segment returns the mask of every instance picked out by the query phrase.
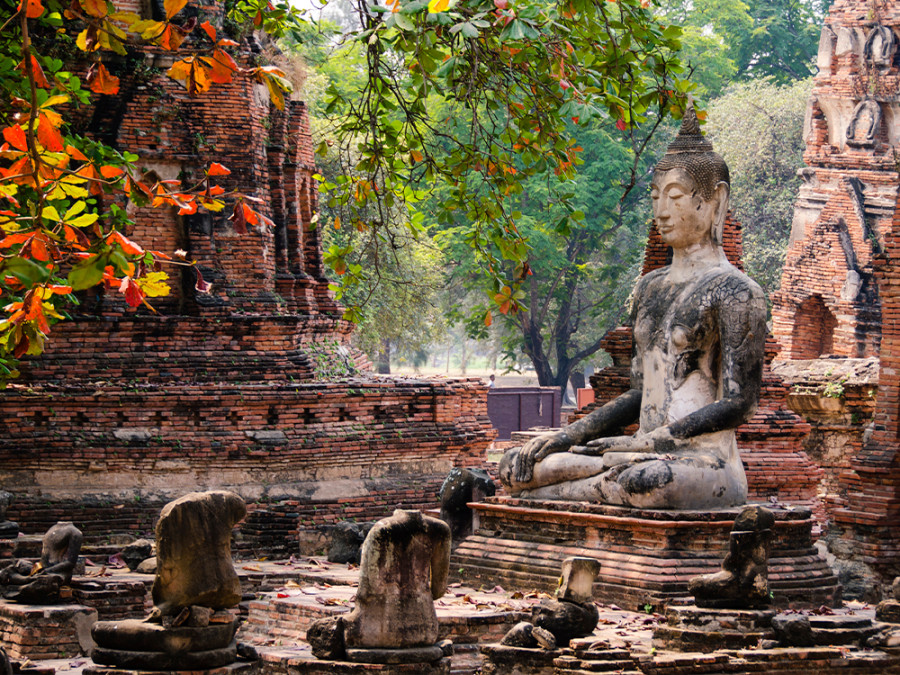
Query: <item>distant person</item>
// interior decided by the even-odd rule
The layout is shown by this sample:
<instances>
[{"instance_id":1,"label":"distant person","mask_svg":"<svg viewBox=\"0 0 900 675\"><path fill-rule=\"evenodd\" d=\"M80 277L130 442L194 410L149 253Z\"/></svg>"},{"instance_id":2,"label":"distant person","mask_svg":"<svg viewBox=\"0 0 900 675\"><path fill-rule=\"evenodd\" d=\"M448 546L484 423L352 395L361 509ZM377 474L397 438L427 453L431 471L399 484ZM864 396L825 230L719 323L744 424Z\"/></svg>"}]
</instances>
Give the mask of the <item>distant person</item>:
<instances>
[{"instance_id":1,"label":"distant person","mask_svg":"<svg viewBox=\"0 0 900 675\"><path fill-rule=\"evenodd\" d=\"M494 388L496 384L496 378L495 374L492 373L489 377L488 388Z\"/></svg>"}]
</instances>

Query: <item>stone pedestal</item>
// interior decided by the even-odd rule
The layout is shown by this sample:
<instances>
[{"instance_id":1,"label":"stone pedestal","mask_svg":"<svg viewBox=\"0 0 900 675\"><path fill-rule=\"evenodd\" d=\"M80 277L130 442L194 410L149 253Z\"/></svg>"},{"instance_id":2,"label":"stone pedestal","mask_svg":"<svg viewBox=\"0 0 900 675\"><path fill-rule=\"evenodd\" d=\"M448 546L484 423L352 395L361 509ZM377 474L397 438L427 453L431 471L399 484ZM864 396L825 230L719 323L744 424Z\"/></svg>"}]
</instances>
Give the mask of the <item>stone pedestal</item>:
<instances>
[{"instance_id":1,"label":"stone pedestal","mask_svg":"<svg viewBox=\"0 0 900 675\"><path fill-rule=\"evenodd\" d=\"M490 675L580 675L589 672L613 672L625 675L639 674L631 654L625 649L590 649L591 640L572 640L572 647L558 650L549 650L506 646L497 644L486 645L482 647L482 674Z\"/></svg>"},{"instance_id":2,"label":"stone pedestal","mask_svg":"<svg viewBox=\"0 0 900 675\"><path fill-rule=\"evenodd\" d=\"M776 614L775 610L746 610L702 608L692 605L679 607L669 607L666 613L667 625L660 626L653 632L653 646L658 649L683 652L699 652L706 653L722 649L742 649L756 647L763 641L771 641L775 639L775 634L772 628L772 620Z\"/></svg>"},{"instance_id":3,"label":"stone pedestal","mask_svg":"<svg viewBox=\"0 0 900 675\"><path fill-rule=\"evenodd\" d=\"M136 619L98 622L92 628L92 635L97 644L91 655L94 663L126 669L162 671L173 670L204 670L225 667L237 659L237 648L233 638L237 627L237 619L222 611L222 621L211 622L205 626L192 626L186 625L169 627Z\"/></svg>"},{"instance_id":4,"label":"stone pedestal","mask_svg":"<svg viewBox=\"0 0 900 675\"><path fill-rule=\"evenodd\" d=\"M438 661L430 663L387 664L355 663L344 661L336 661L322 660L311 658L287 659L279 664L279 672L288 675L450 675L451 657L443 657ZM106 674L88 674L92 675L108 675Z\"/></svg>"},{"instance_id":5,"label":"stone pedestal","mask_svg":"<svg viewBox=\"0 0 900 675\"><path fill-rule=\"evenodd\" d=\"M96 622L98 614L95 609L77 604L45 606L17 604L0 599L0 641L11 659L28 659L33 660L68 658L87 653L93 645L90 633L91 626Z\"/></svg>"},{"instance_id":6,"label":"stone pedestal","mask_svg":"<svg viewBox=\"0 0 900 675\"><path fill-rule=\"evenodd\" d=\"M223 667L192 671L192 675L257 675L260 671L260 666L258 662L250 663L234 663ZM88 665L83 670L83 675L146 675L146 671L140 670L132 670L93 665ZM183 668L176 670L154 671L152 675L182 675Z\"/></svg>"},{"instance_id":7,"label":"stone pedestal","mask_svg":"<svg viewBox=\"0 0 900 675\"><path fill-rule=\"evenodd\" d=\"M554 590L561 562L569 556L589 556L601 562L594 589L594 599L634 610L643 610L648 604L658 608L674 600L689 603L687 582L696 575L718 571L728 550L730 531L740 508L709 512L641 510L595 504L494 497L470 505L476 516L475 533L460 542L452 556L450 570L463 581L500 584L508 588ZM769 584L776 607L799 607L838 606L841 600L840 585L824 559L813 546L811 532L813 521L809 509L775 510L775 523L769 568Z\"/></svg>"}]
</instances>

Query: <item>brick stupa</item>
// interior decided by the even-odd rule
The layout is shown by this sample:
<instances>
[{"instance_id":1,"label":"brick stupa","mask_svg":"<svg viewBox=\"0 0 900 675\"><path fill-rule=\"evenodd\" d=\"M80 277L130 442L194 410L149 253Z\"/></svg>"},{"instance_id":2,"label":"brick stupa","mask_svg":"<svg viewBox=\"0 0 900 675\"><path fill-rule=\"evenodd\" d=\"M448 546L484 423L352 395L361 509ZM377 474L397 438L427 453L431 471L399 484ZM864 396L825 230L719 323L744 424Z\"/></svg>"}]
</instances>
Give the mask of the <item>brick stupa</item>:
<instances>
[{"instance_id":1,"label":"brick stupa","mask_svg":"<svg viewBox=\"0 0 900 675\"><path fill-rule=\"evenodd\" d=\"M118 292L85 294L73 320L55 325L45 355L23 367L23 377L2 393L0 407L0 484L16 495L8 514L27 532L40 532L58 520L74 520L88 538L149 532L162 504L195 489L227 488L238 492L249 504L250 515L236 540L237 546L264 556L321 550L324 528L340 519L378 519L397 508L436 507L438 488L452 466L481 464L493 433L486 411L487 387L479 380L376 379L368 376L329 382L314 378L314 362L329 359L349 374L363 364L347 346L351 329L329 291L314 217L317 207L314 158L306 106L292 100L282 112L270 102L265 86L243 76L192 99L181 84L163 76L174 58L149 46L106 64L122 81L119 95L96 97L93 107L77 112L81 130L140 157L139 164L164 180L179 177L193 185L212 161L231 169L216 182L254 195L274 227L251 226L246 234L237 233L227 219L233 209L181 217L175 208L129 208L136 225L125 234L146 247L169 252L183 248L197 267L170 270L172 294L152 301L159 314L127 308ZM191 4L183 10L224 30L222 7ZM243 66L258 58L259 44L246 38L234 55ZM123 1L118 8L154 18L161 4ZM196 268L213 287L207 295L195 292Z\"/></svg>"}]
</instances>

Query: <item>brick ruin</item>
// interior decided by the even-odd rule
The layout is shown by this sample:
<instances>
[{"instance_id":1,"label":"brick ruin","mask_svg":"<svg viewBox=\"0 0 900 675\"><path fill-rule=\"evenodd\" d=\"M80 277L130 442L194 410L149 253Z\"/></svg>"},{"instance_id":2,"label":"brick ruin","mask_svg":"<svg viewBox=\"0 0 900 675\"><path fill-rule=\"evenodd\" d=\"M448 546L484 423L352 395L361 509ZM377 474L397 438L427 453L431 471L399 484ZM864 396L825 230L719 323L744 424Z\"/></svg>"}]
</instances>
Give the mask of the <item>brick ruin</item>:
<instances>
[{"instance_id":1,"label":"brick ruin","mask_svg":"<svg viewBox=\"0 0 900 675\"><path fill-rule=\"evenodd\" d=\"M829 548L838 556L849 595L879 596L879 582L889 582L900 570L900 539L890 524L898 514L897 401L896 349L892 313L897 301L893 279L898 191L896 152L898 144L900 7L893 3L838 0L832 7L823 27L817 59L818 68L804 126L806 167L800 170L803 181L795 206L791 235L780 290L773 294L773 332L784 348L774 369L794 387L789 404L813 426L804 446L824 470Z\"/></svg>"},{"instance_id":2,"label":"brick ruin","mask_svg":"<svg viewBox=\"0 0 900 675\"><path fill-rule=\"evenodd\" d=\"M174 59L149 46L108 66L123 84L117 97L99 96L92 108L77 113L85 131L115 147L137 153L140 165L164 179L181 178L190 185L213 160L232 170L217 181L227 190L238 187L261 200L261 209L275 227L249 227L248 234L237 234L227 219L232 210L179 217L176 209L129 208L136 225L125 234L146 247L168 252L181 248L213 288L209 294L196 293L192 267L169 269L172 294L151 301L159 313L129 309L115 291L84 293L73 320L55 326L45 355L24 365L23 376L0 395L0 485L16 495L7 515L28 532L41 532L58 520L72 520L91 538L150 532L162 504L190 490L225 486L243 495L252 510L238 537L238 545L249 552L289 554L322 546L321 528L342 518L376 519L398 507L435 507L439 485L452 466L481 464L493 433L486 411L487 388L477 379L446 381L378 379L359 370L368 364L348 346L351 327L328 289L314 217L318 206L312 143L305 104L291 101L282 113L271 104L264 85L240 77L197 98L162 74ZM348 375L338 382L315 379L316 365L324 361ZM221 7L187 8L222 29ZM249 63L255 42L244 40L238 61ZM124 2L120 8L140 12L137 3Z\"/></svg>"}]
</instances>

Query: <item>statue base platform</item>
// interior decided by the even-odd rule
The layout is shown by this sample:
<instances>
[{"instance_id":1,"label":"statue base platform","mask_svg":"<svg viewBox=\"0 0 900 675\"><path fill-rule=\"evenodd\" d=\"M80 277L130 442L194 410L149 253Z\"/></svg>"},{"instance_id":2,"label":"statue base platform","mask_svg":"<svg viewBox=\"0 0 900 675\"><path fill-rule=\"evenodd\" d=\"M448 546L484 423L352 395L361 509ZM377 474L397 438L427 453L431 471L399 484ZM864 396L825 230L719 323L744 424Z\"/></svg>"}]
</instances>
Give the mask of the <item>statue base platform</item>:
<instances>
[{"instance_id":1,"label":"statue base platform","mask_svg":"<svg viewBox=\"0 0 900 675\"><path fill-rule=\"evenodd\" d=\"M77 604L55 605L26 605L0 600L0 641L10 658L36 660L68 658L87 653L93 645L90 633L91 626L97 619L97 610Z\"/></svg>"},{"instance_id":2,"label":"statue base platform","mask_svg":"<svg viewBox=\"0 0 900 675\"><path fill-rule=\"evenodd\" d=\"M671 603L689 604L688 581L694 576L718 571L728 550L731 527L741 508L706 511L642 510L588 503L493 497L470 505L474 513L473 534L460 541L451 557L451 574L470 585L476 582L525 590L555 590L562 561L569 556L589 556L601 562L593 595L599 602L614 603L625 609L641 611L648 605L658 609ZM774 595L773 606L798 608L841 605L841 586L824 559L813 546L811 512L807 508L773 510L776 519L768 572L769 586Z\"/></svg>"},{"instance_id":3,"label":"statue base platform","mask_svg":"<svg viewBox=\"0 0 900 675\"><path fill-rule=\"evenodd\" d=\"M346 661L319 660L311 656L305 657L283 659L274 664L267 659L263 661L263 673L277 673L281 675L450 675L451 669L451 658L446 656L434 662L418 663L386 664L358 663ZM106 674L88 674L86 671L85 675L112 675L112 673ZM272 670L273 664L278 670Z\"/></svg>"},{"instance_id":4,"label":"statue base platform","mask_svg":"<svg viewBox=\"0 0 900 675\"><path fill-rule=\"evenodd\" d=\"M431 646L393 649L389 648L346 648L346 660L356 663L373 664L415 664L426 665L435 663L446 657L451 657L453 653L453 643L449 640L443 640Z\"/></svg>"},{"instance_id":5,"label":"statue base platform","mask_svg":"<svg viewBox=\"0 0 900 675\"><path fill-rule=\"evenodd\" d=\"M764 641L775 641L775 634L772 628L772 620L778 612L771 610L703 608L692 605L680 607L669 607L666 612L667 624L656 628L653 633L653 647L670 651L689 652L710 652L722 649L744 649L757 647Z\"/></svg>"},{"instance_id":6,"label":"statue base platform","mask_svg":"<svg viewBox=\"0 0 900 675\"><path fill-rule=\"evenodd\" d=\"M260 668L259 662L236 662L223 667L207 669L192 670L192 675L258 675ZM182 668L163 671L132 670L105 666L90 665L83 668L82 675L142 675L146 673L153 673L153 675L183 675Z\"/></svg>"},{"instance_id":7,"label":"statue base platform","mask_svg":"<svg viewBox=\"0 0 900 675\"><path fill-rule=\"evenodd\" d=\"M590 644L594 641L589 638L572 641L570 648L553 650L513 647L497 644L486 645L482 647L482 674L487 675L562 675L566 673L611 672L623 675L639 675L635 662L628 650L616 649L591 649Z\"/></svg>"}]
</instances>

